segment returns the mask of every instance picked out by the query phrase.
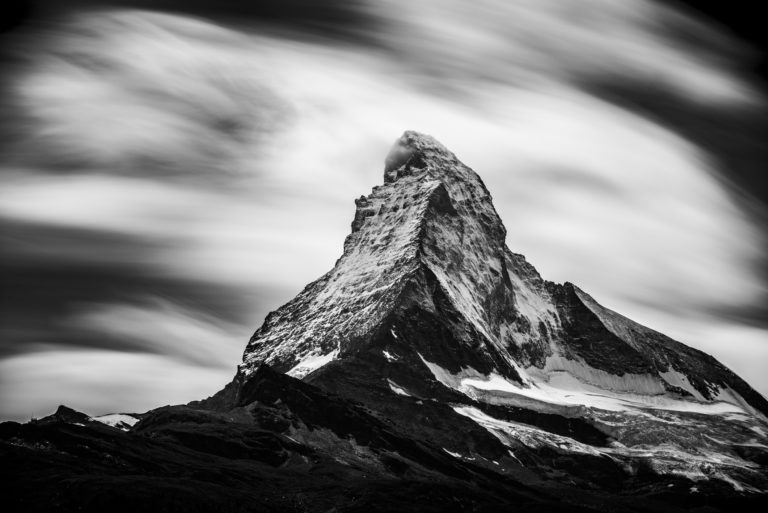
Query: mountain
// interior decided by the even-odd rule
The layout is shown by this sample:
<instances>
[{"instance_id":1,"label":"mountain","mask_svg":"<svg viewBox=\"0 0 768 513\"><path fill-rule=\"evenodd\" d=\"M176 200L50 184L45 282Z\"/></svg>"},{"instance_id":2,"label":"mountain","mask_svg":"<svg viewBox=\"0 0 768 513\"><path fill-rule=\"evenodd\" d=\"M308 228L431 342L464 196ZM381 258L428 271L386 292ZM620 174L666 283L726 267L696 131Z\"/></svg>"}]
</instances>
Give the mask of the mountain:
<instances>
[{"instance_id":1,"label":"mountain","mask_svg":"<svg viewBox=\"0 0 768 513\"><path fill-rule=\"evenodd\" d=\"M767 400L715 359L605 308L572 283L557 284L543 280L533 266L505 246L506 230L480 177L432 137L406 131L386 157L384 184L358 200L352 228L336 266L267 318L249 342L231 389L238 390L262 364L381 411L405 430L413 421L412 415L401 422L397 411L406 398L393 403L393 394L419 401L438 401L487 430L512 448L522 445L606 455L632 467L644 461L665 474L717 477L742 489L765 490L765 471L742 459L745 447L764 442ZM552 432L507 422L510 411L522 410L582 421L612 439L608 447L597 449L552 437ZM474 454L470 441L446 440L452 451L465 455Z\"/></svg>"},{"instance_id":2,"label":"mountain","mask_svg":"<svg viewBox=\"0 0 768 513\"><path fill-rule=\"evenodd\" d=\"M546 282L524 257L506 248L506 232L481 178L432 137L407 131L395 144L385 161L384 184L357 200L351 233L334 268L269 316L248 343L233 381L212 397L186 405L163 407L143 414L93 419L63 407L50 417L25 424L0 423L0 480L7 488L5 505L23 511L152 509L190 511L750 511L765 508L768 491L768 401L717 360L609 310L573 284Z\"/></svg>"},{"instance_id":3,"label":"mountain","mask_svg":"<svg viewBox=\"0 0 768 513\"><path fill-rule=\"evenodd\" d=\"M387 156L384 185L375 188L369 196L359 198L351 232L344 244L344 253L331 271L305 288L297 297L270 315L248 343L236 380L243 381L260 365L267 364L294 377L304 377L329 364L335 369L354 359L370 363L382 377L389 377L389 367L404 367L407 372L429 376L453 389L503 390L545 403L582 404L587 398L573 396L573 387L588 386L592 401L609 409L623 409L630 404L707 412L728 408L756 415L768 413L768 401L712 357L677 342L605 308L572 283L560 285L545 281L523 256L511 252L505 245L506 231L479 176L433 138L407 131Z\"/></svg>"}]
</instances>

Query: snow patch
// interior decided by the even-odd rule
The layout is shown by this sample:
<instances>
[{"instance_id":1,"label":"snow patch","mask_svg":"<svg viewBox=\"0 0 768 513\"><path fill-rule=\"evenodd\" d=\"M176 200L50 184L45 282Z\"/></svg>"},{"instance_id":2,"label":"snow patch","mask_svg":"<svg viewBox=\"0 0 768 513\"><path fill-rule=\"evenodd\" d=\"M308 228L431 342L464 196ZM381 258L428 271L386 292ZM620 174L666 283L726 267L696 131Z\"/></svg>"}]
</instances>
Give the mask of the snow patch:
<instances>
[{"instance_id":1,"label":"snow patch","mask_svg":"<svg viewBox=\"0 0 768 513\"><path fill-rule=\"evenodd\" d=\"M463 457L460 453L456 453L449 450L445 448L443 448L444 451L450 455L456 458L462 459Z\"/></svg>"},{"instance_id":2,"label":"snow patch","mask_svg":"<svg viewBox=\"0 0 768 513\"><path fill-rule=\"evenodd\" d=\"M402 387L401 387L392 381L388 379L387 380L390 388L395 394L409 397L413 397Z\"/></svg>"},{"instance_id":3,"label":"snow patch","mask_svg":"<svg viewBox=\"0 0 768 513\"><path fill-rule=\"evenodd\" d=\"M464 368L462 370L459 374L454 374L438 365L434 363L427 361L418 351L417 354L433 375L437 381L450 388L460 389L462 378L476 378L480 379L484 378L484 375L470 367Z\"/></svg>"},{"instance_id":4,"label":"snow patch","mask_svg":"<svg viewBox=\"0 0 768 513\"><path fill-rule=\"evenodd\" d=\"M768 418L764 414L753 407L743 399L739 393L727 386L719 387L719 392L714 396L714 401L720 401L739 405L741 410L753 416L768 422Z\"/></svg>"},{"instance_id":5,"label":"snow patch","mask_svg":"<svg viewBox=\"0 0 768 513\"><path fill-rule=\"evenodd\" d=\"M553 375L567 374L586 384L592 385L602 390L623 393L632 393L646 395L660 395L665 394L666 390L659 376L648 374L640 374L626 373L620 376L591 366L584 361L566 358L559 355L553 355L547 358L544 368L529 367L526 371L533 376L546 381Z\"/></svg>"},{"instance_id":6,"label":"snow patch","mask_svg":"<svg viewBox=\"0 0 768 513\"><path fill-rule=\"evenodd\" d=\"M669 384L680 388L686 391L699 401L703 401L706 399L692 385L685 374L683 374L671 367L665 372L659 372L659 375Z\"/></svg>"},{"instance_id":7,"label":"snow patch","mask_svg":"<svg viewBox=\"0 0 768 513\"><path fill-rule=\"evenodd\" d=\"M131 427L137 423L140 419L131 415L119 413L112 413L114 414L109 414L90 418L90 420L95 421L114 427L127 431Z\"/></svg>"},{"instance_id":8,"label":"snow patch","mask_svg":"<svg viewBox=\"0 0 768 513\"><path fill-rule=\"evenodd\" d=\"M584 382L566 371L558 371L548 375L548 381L533 381L530 387L525 388L510 382L498 375L492 373L486 380L466 379L461 380L462 385L485 390L495 390L518 395L543 402L562 405L578 405L610 411L624 411L640 409L657 409L710 414L721 414L731 412L743 412L744 408L740 405L724 401L706 402L678 399L662 394L623 392L613 390L608 386L615 381L610 379L605 388Z\"/></svg>"},{"instance_id":9,"label":"snow patch","mask_svg":"<svg viewBox=\"0 0 768 513\"><path fill-rule=\"evenodd\" d=\"M537 403L568 407L581 406L610 411L626 411L642 409L657 409L712 414L721 414L734 412L745 413L745 409L734 396L721 395L725 400L706 402L673 398L667 395L659 377L641 374L627 374L617 376L589 366L585 363L556 356L548 358L544 368L528 367L523 374L528 387L512 382L495 372L485 375L471 368L465 368L456 375L418 355L439 382L464 394L473 399L489 402L508 402L513 403L528 400L527 406L535 408Z\"/></svg>"},{"instance_id":10,"label":"snow patch","mask_svg":"<svg viewBox=\"0 0 768 513\"><path fill-rule=\"evenodd\" d=\"M547 446L564 451L594 455L601 454L597 449L567 437L543 431L528 425L497 419L486 414L477 408L466 406L453 406L454 411L469 418L495 436L503 443L509 447L513 447L520 443L532 448Z\"/></svg>"},{"instance_id":11,"label":"snow patch","mask_svg":"<svg viewBox=\"0 0 768 513\"><path fill-rule=\"evenodd\" d=\"M386 350L383 350L382 353L389 362L392 362L398 360L399 358L398 356L391 353Z\"/></svg>"},{"instance_id":12,"label":"snow patch","mask_svg":"<svg viewBox=\"0 0 768 513\"><path fill-rule=\"evenodd\" d=\"M307 357L302 361L291 369L286 374L300 379L336 359L339 350L337 349L323 355L318 355L314 354Z\"/></svg>"}]
</instances>

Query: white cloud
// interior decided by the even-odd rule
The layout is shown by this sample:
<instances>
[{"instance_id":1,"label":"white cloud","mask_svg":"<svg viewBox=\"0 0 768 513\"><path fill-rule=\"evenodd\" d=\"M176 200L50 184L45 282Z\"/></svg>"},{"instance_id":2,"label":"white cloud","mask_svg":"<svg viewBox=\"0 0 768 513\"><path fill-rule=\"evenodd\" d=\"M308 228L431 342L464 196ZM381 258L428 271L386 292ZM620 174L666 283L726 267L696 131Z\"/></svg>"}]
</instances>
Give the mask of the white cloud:
<instances>
[{"instance_id":1,"label":"white cloud","mask_svg":"<svg viewBox=\"0 0 768 513\"><path fill-rule=\"evenodd\" d=\"M106 338L131 340L146 348L148 352L167 356L194 366L231 370L242 354L242 346L250 334L247 327L226 324L222 320L208 317L199 312L192 311L163 299L156 298L144 305L114 304L83 305L69 317L68 322L71 326Z\"/></svg>"},{"instance_id":2,"label":"white cloud","mask_svg":"<svg viewBox=\"0 0 768 513\"><path fill-rule=\"evenodd\" d=\"M537 87L543 81L577 81L600 77L624 77L660 85L704 102L731 104L755 102L756 91L726 67L727 60L712 59L705 49L698 51L691 45L684 45L665 23L668 19L685 20L688 29L725 47L716 50L733 49L739 46L706 25L684 17L670 8L649 0L581 0L577 3L559 0L490 0L468 3L461 0L430 0L414 2L383 0L370 7L380 16L391 21L393 29L381 35L385 43L397 51L399 57L436 74L439 81L462 76L471 86L478 78L525 87Z\"/></svg>"},{"instance_id":3,"label":"white cloud","mask_svg":"<svg viewBox=\"0 0 768 513\"><path fill-rule=\"evenodd\" d=\"M0 401L3 418L23 420L52 413L60 403L93 415L117 412L141 412L166 404L177 404L207 397L218 391L223 383L234 375L234 371L183 364L173 359L146 354L120 353L109 351L47 351L24 354L0 360Z\"/></svg>"}]
</instances>

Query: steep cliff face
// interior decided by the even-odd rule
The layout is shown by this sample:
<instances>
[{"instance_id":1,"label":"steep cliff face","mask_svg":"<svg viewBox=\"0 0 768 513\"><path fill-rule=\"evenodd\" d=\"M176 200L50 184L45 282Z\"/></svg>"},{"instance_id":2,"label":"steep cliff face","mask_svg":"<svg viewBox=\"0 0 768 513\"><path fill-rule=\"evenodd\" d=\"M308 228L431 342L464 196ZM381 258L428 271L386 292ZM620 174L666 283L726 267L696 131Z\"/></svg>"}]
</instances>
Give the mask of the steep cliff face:
<instances>
[{"instance_id":1,"label":"steep cliff face","mask_svg":"<svg viewBox=\"0 0 768 513\"><path fill-rule=\"evenodd\" d=\"M500 316L490 319L484 305L499 302L491 296L510 292L500 284L508 279L504 251L505 230L492 204L490 195L476 174L457 160L455 156L431 138L408 132L395 146L387 159L384 185L376 187L369 196L359 198L351 232L344 244L344 253L332 271L307 287L293 300L269 316L264 324L254 335L246 348L241 372L246 376L263 362L294 376L303 376L334 359L359 349L417 286L427 274L455 306L467 329L477 331L476 339L491 344L499 339L490 332L501 320ZM506 352L500 347L488 350Z\"/></svg>"}]
</instances>

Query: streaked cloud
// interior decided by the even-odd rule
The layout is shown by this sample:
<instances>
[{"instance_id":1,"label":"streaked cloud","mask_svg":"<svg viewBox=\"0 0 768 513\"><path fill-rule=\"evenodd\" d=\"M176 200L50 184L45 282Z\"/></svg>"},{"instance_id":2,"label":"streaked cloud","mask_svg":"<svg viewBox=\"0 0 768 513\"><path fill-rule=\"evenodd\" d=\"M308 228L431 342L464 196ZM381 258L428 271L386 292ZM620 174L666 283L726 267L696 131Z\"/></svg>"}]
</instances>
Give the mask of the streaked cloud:
<instances>
[{"instance_id":1,"label":"streaked cloud","mask_svg":"<svg viewBox=\"0 0 768 513\"><path fill-rule=\"evenodd\" d=\"M220 369L183 364L171 359L150 354L122 353L111 351L71 351L54 350L46 352L34 352L0 360L0 402L3 406L3 418L27 419L46 415L60 403L88 412L110 411L116 408L128 411L143 411L166 404L177 404L213 395L221 384L222 373Z\"/></svg>"}]
</instances>

